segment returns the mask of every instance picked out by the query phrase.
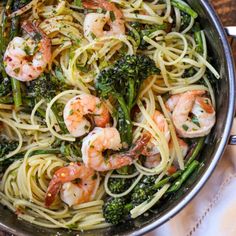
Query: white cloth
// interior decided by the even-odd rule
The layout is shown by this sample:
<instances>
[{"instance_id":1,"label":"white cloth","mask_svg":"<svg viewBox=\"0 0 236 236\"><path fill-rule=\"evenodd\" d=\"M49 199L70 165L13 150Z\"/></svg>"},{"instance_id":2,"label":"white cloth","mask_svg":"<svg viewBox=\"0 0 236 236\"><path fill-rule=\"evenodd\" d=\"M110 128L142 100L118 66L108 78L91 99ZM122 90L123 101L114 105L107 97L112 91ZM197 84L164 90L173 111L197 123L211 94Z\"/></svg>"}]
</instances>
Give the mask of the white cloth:
<instances>
[{"instance_id":1,"label":"white cloth","mask_svg":"<svg viewBox=\"0 0 236 236\"><path fill-rule=\"evenodd\" d=\"M228 146L224 155L213 174L200 192L189 205L188 205L178 214L172 219L159 228L148 234L145 236L236 236L236 146ZM236 134L236 120L233 125L232 134Z\"/></svg>"}]
</instances>

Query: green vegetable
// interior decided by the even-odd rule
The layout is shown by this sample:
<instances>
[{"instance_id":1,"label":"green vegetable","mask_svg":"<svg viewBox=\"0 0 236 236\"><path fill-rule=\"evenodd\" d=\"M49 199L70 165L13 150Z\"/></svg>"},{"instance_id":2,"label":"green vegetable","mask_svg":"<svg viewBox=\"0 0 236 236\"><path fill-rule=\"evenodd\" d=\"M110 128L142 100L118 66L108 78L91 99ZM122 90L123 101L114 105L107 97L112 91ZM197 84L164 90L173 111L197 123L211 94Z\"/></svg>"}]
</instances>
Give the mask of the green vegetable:
<instances>
[{"instance_id":1,"label":"green vegetable","mask_svg":"<svg viewBox=\"0 0 236 236\"><path fill-rule=\"evenodd\" d=\"M129 188L132 183L132 180L131 179L119 178L110 178L108 182L108 187L111 192L117 194L121 193L125 191Z\"/></svg>"},{"instance_id":2,"label":"green vegetable","mask_svg":"<svg viewBox=\"0 0 236 236\"><path fill-rule=\"evenodd\" d=\"M196 158L199 154L202 149L203 145L204 145L205 137L200 137L202 138L199 138L196 145L191 154L189 158L187 158L187 161L185 165L187 166L190 165L191 162L195 159L196 159Z\"/></svg>"},{"instance_id":3,"label":"green vegetable","mask_svg":"<svg viewBox=\"0 0 236 236\"><path fill-rule=\"evenodd\" d=\"M8 166L21 156L21 155L14 156L9 158L6 157L10 152L15 150L17 148L18 144L18 142L16 141L11 141L7 139L4 137L0 137L0 173L4 171Z\"/></svg>"},{"instance_id":4,"label":"green vegetable","mask_svg":"<svg viewBox=\"0 0 236 236\"><path fill-rule=\"evenodd\" d=\"M165 185L165 184L170 183L171 185L166 194L166 195L172 195L180 189L183 184L196 175L197 175L203 166L203 164L198 162L199 161L194 160L198 155L203 146L205 138L204 137L198 139L197 143L193 149L185 165L185 170L179 170L170 176L167 176L161 180L159 182L155 183L157 176L144 176L127 197L122 199L118 198L111 198L110 200L113 204L113 202L122 201L123 206L119 205L119 212L124 213L121 218L120 213L116 214L116 212L112 212L112 216L116 219L116 224L121 222L128 217L131 209L147 200L151 200L153 196L157 191L159 189ZM127 179L123 179L122 184L126 184ZM110 219L108 213L107 217ZM108 221L108 222L113 223L109 221Z\"/></svg>"},{"instance_id":5,"label":"green vegetable","mask_svg":"<svg viewBox=\"0 0 236 236\"><path fill-rule=\"evenodd\" d=\"M121 222L123 218L124 214L124 210L125 202L124 198L111 198L107 201L106 201L103 207L103 214L106 221L107 222L112 224L115 225Z\"/></svg>"},{"instance_id":6,"label":"green vegetable","mask_svg":"<svg viewBox=\"0 0 236 236\"><path fill-rule=\"evenodd\" d=\"M60 146L60 150L61 154L65 156L69 156L74 158L77 159L77 158L82 156L81 149L82 143L80 141L76 141L72 143L63 141L61 145Z\"/></svg>"},{"instance_id":7,"label":"green vegetable","mask_svg":"<svg viewBox=\"0 0 236 236\"><path fill-rule=\"evenodd\" d=\"M19 9L20 9L29 3L31 0L14 0L13 3L12 10L13 12L18 10Z\"/></svg>"},{"instance_id":8,"label":"green vegetable","mask_svg":"<svg viewBox=\"0 0 236 236\"><path fill-rule=\"evenodd\" d=\"M133 28L127 33L134 38L137 44L139 49L146 49L149 44L142 38L145 36L149 36L153 33L158 30L165 30L168 28L167 25L168 24L158 25L152 25L142 24L138 22L131 22L130 25Z\"/></svg>"},{"instance_id":9,"label":"green vegetable","mask_svg":"<svg viewBox=\"0 0 236 236\"><path fill-rule=\"evenodd\" d=\"M5 138L2 138L1 136L0 141L0 160L4 159L7 154L14 150L15 150L18 145L18 142L16 141L11 141Z\"/></svg>"},{"instance_id":10,"label":"green vegetable","mask_svg":"<svg viewBox=\"0 0 236 236\"><path fill-rule=\"evenodd\" d=\"M177 191L188 178L199 166L199 162L195 160L191 162L186 168L179 178L178 177L168 190L167 193L172 193Z\"/></svg>"},{"instance_id":11,"label":"green vegetable","mask_svg":"<svg viewBox=\"0 0 236 236\"><path fill-rule=\"evenodd\" d=\"M194 33L194 37L197 45L196 50L197 52L202 54L203 52L203 41L202 40L201 31L197 31L195 32Z\"/></svg>"},{"instance_id":12,"label":"green vegetable","mask_svg":"<svg viewBox=\"0 0 236 236\"><path fill-rule=\"evenodd\" d=\"M42 99L49 101L61 91L68 89L68 86L60 80L48 74L44 74L37 79L30 82L28 87L27 88L27 94L30 98L34 98L36 103ZM67 129L64 123L62 116L59 111L63 110L62 109L59 104L55 104L52 106L52 110L54 114L63 133L67 133Z\"/></svg>"},{"instance_id":13,"label":"green vegetable","mask_svg":"<svg viewBox=\"0 0 236 236\"><path fill-rule=\"evenodd\" d=\"M0 103L3 104L12 104L13 102L13 98L10 96L2 96L4 97L0 97Z\"/></svg>"},{"instance_id":14,"label":"green vegetable","mask_svg":"<svg viewBox=\"0 0 236 236\"><path fill-rule=\"evenodd\" d=\"M190 7L184 2L180 0L171 0L171 4L175 7L184 12L188 14L195 19L198 17L198 14Z\"/></svg>"},{"instance_id":15,"label":"green vegetable","mask_svg":"<svg viewBox=\"0 0 236 236\"><path fill-rule=\"evenodd\" d=\"M189 25L191 20L191 16L186 13L181 11L180 13L181 15L181 22L180 31L182 31L186 29Z\"/></svg>"},{"instance_id":16,"label":"green vegetable","mask_svg":"<svg viewBox=\"0 0 236 236\"><path fill-rule=\"evenodd\" d=\"M42 99L47 99L45 100L49 101L58 93L58 89L59 89L61 85L59 81L55 77L51 76L48 74L43 74L37 79L30 82L29 83L28 89L28 93L30 96L30 97L34 98L38 101Z\"/></svg>"},{"instance_id":17,"label":"green vegetable","mask_svg":"<svg viewBox=\"0 0 236 236\"><path fill-rule=\"evenodd\" d=\"M136 55L128 55L119 60L111 67L107 69L101 71L96 80L96 88L101 98L107 99L110 95L117 101L118 105L117 111L118 117L118 128L121 135L122 142L126 142L129 146L132 142L132 129L131 110L135 103L138 96L139 90L142 83L147 77L153 74L161 72L157 69L153 60L146 56Z\"/></svg>"},{"instance_id":18,"label":"green vegetable","mask_svg":"<svg viewBox=\"0 0 236 236\"><path fill-rule=\"evenodd\" d=\"M9 78L6 77L2 79L0 83L0 97L8 95L11 91L11 82Z\"/></svg>"},{"instance_id":19,"label":"green vegetable","mask_svg":"<svg viewBox=\"0 0 236 236\"><path fill-rule=\"evenodd\" d=\"M82 3L81 0L74 0L74 5L79 6L77 7L82 7Z\"/></svg>"},{"instance_id":20,"label":"green vegetable","mask_svg":"<svg viewBox=\"0 0 236 236\"><path fill-rule=\"evenodd\" d=\"M12 92L12 94L14 102L16 108L20 107L22 104L21 85L20 81L17 80L13 78L11 78ZM18 16L16 16L11 19L10 36L9 36L11 41L14 37L16 37L19 31L20 25L20 17ZM7 4L7 9L11 9L14 11L18 10L21 5L21 1L14 1L10 0Z\"/></svg>"},{"instance_id":21,"label":"green vegetable","mask_svg":"<svg viewBox=\"0 0 236 236\"><path fill-rule=\"evenodd\" d=\"M20 107L22 104L21 87L20 81L17 80L13 78L11 78L12 91L14 103L15 105L15 107Z\"/></svg>"},{"instance_id":22,"label":"green vegetable","mask_svg":"<svg viewBox=\"0 0 236 236\"><path fill-rule=\"evenodd\" d=\"M60 154L61 153L60 149L49 149L47 150L36 150L30 153L30 156L38 155L53 154Z\"/></svg>"}]
</instances>

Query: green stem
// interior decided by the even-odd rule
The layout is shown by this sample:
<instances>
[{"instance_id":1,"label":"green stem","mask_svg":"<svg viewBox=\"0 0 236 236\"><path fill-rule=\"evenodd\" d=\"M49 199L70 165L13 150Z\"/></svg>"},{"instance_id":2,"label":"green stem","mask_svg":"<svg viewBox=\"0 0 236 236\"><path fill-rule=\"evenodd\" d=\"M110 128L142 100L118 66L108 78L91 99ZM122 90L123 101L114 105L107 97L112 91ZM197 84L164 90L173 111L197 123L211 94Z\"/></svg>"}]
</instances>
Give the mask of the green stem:
<instances>
[{"instance_id":1,"label":"green stem","mask_svg":"<svg viewBox=\"0 0 236 236\"><path fill-rule=\"evenodd\" d=\"M206 137L203 137L199 138L199 139L196 146L195 147L191 155L188 159L185 165L186 166L190 165L190 164L199 154L204 144L205 138Z\"/></svg>"},{"instance_id":2,"label":"green stem","mask_svg":"<svg viewBox=\"0 0 236 236\"><path fill-rule=\"evenodd\" d=\"M51 154L59 154L62 152L58 149L50 149L48 150L36 150L31 153L30 156L38 155Z\"/></svg>"},{"instance_id":3,"label":"green stem","mask_svg":"<svg viewBox=\"0 0 236 236\"><path fill-rule=\"evenodd\" d=\"M180 170L174 173L174 174L163 179L153 186L153 190L154 188L155 190L160 188L164 186L166 184L170 182L175 180L177 178L182 174L182 171Z\"/></svg>"},{"instance_id":4,"label":"green stem","mask_svg":"<svg viewBox=\"0 0 236 236\"><path fill-rule=\"evenodd\" d=\"M184 170L184 171L180 177L176 179L174 183L172 185L168 190L167 192L170 193L176 192L188 178L199 166L199 162L195 160Z\"/></svg>"},{"instance_id":5,"label":"green stem","mask_svg":"<svg viewBox=\"0 0 236 236\"><path fill-rule=\"evenodd\" d=\"M4 97L0 97L0 103L3 104L12 104L13 102L13 101L12 97L8 96L2 96Z\"/></svg>"},{"instance_id":6,"label":"green stem","mask_svg":"<svg viewBox=\"0 0 236 236\"><path fill-rule=\"evenodd\" d=\"M175 7L184 12L188 14L195 19L198 17L198 14L184 2L179 0L171 0L171 4Z\"/></svg>"},{"instance_id":7,"label":"green stem","mask_svg":"<svg viewBox=\"0 0 236 236\"><path fill-rule=\"evenodd\" d=\"M51 109L52 109L53 112L56 117L58 124L60 128L63 133L67 133L68 131L66 127L63 119L59 114L59 112L57 106L54 104Z\"/></svg>"},{"instance_id":8,"label":"green stem","mask_svg":"<svg viewBox=\"0 0 236 236\"><path fill-rule=\"evenodd\" d=\"M198 32L194 32L194 37L197 44L196 51L200 53L201 55L203 52L203 44L202 40L201 31L196 31Z\"/></svg>"},{"instance_id":9,"label":"green stem","mask_svg":"<svg viewBox=\"0 0 236 236\"><path fill-rule=\"evenodd\" d=\"M13 78L11 78L11 83L12 87L13 97L14 103L16 108L19 108L22 104L21 88L20 81L17 80Z\"/></svg>"},{"instance_id":10,"label":"green stem","mask_svg":"<svg viewBox=\"0 0 236 236\"><path fill-rule=\"evenodd\" d=\"M122 141L127 142L127 143L129 146L132 142L132 122L130 118L130 114L128 110L123 97L119 96L118 95L117 99L123 112L124 117L125 127L118 127L120 128L118 129L123 128L121 136L122 136Z\"/></svg>"},{"instance_id":11,"label":"green stem","mask_svg":"<svg viewBox=\"0 0 236 236\"><path fill-rule=\"evenodd\" d=\"M129 115L132 108L135 95L134 81L135 80L131 79L129 81L129 88L128 101Z\"/></svg>"}]
</instances>

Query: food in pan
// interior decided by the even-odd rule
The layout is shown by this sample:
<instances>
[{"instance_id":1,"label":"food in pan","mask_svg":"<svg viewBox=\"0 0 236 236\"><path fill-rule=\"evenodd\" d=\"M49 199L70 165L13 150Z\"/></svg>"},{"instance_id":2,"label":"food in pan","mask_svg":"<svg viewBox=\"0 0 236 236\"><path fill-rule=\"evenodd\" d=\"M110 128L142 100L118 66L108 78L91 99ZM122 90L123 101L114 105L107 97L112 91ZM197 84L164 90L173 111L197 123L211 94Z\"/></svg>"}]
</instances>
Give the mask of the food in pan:
<instances>
[{"instance_id":1,"label":"food in pan","mask_svg":"<svg viewBox=\"0 0 236 236\"><path fill-rule=\"evenodd\" d=\"M19 218L40 226L51 228L64 228L76 230L86 230L107 227L118 224L123 221L133 219L161 205L163 201L169 201L172 195L181 189L187 179L200 171L202 164L197 159L206 137L214 126L216 117L213 82L220 78L218 72L210 63L205 35L197 19L198 15L188 4L180 0L147 1L141 0L91 0L60 1L52 0L9 0L2 2L1 8L0 57L1 61L0 110L1 133L0 138L0 169L1 173L0 202L16 213Z\"/></svg>"}]
</instances>

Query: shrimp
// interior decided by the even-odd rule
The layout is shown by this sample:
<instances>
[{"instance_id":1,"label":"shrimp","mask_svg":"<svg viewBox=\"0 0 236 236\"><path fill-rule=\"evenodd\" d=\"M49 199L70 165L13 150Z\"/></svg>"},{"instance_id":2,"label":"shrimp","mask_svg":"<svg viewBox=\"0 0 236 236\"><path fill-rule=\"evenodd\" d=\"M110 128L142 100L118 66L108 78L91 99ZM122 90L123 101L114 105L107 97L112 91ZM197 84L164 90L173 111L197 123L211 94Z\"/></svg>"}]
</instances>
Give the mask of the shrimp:
<instances>
[{"instance_id":1,"label":"shrimp","mask_svg":"<svg viewBox=\"0 0 236 236\"><path fill-rule=\"evenodd\" d=\"M201 96L206 92L204 91L194 90L196 91L190 91L179 95L178 101L173 103L177 103L172 108L172 117L174 125L178 134L182 137L188 138L201 137L207 135L211 130L215 123L215 111L213 107L209 98ZM169 103L170 105L172 98L171 96L167 102L167 106L170 109ZM176 100L176 96L174 99Z\"/></svg>"},{"instance_id":2,"label":"shrimp","mask_svg":"<svg viewBox=\"0 0 236 236\"><path fill-rule=\"evenodd\" d=\"M25 82L33 80L39 77L44 71L47 65L51 59L51 42L49 38L44 34L39 27L28 21L25 21L22 26L22 27L31 37L35 39L40 36L39 43L32 39L25 39L21 37L15 37L9 44L5 52L4 57L4 61L6 73L10 76L18 80Z\"/></svg>"},{"instance_id":3,"label":"shrimp","mask_svg":"<svg viewBox=\"0 0 236 236\"><path fill-rule=\"evenodd\" d=\"M110 115L108 110L104 104L99 98L89 94L82 94L75 97L68 101L64 109L64 113L63 114L65 123L69 132L74 136L77 137L83 136L85 134L89 132L91 125L89 121L84 117L87 115L93 115L94 122L97 126L101 127L105 127L109 122L110 118Z\"/></svg>"},{"instance_id":4,"label":"shrimp","mask_svg":"<svg viewBox=\"0 0 236 236\"><path fill-rule=\"evenodd\" d=\"M100 180L99 176L93 169L86 167L81 163L71 163L67 166L59 169L55 172L51 180L47 189L45 200L45 206L50 207L56 198L56 197L60 191L60 196L62 201L66 203L70 206L91 201L94 199L96 193L99 186ZM75 180L75 183L71 182Z\"/></svg>"},{"instance_id":5,"label":"shrimp","mask_svg":"<svg viewBox=\"0 0 236 236\"><path fill-rule=\"evenodd\" d=\"M161 161L161 157L160 153L155 153L157 154L147 156L146 161L145 159L144 165L148 168L155 168ZM188 151L188 144L183 141L182 139L178 138L178 141L183 157L185 157ZM170 155L174 160L175 165L177 165L177 157L174 146L172 140L169 144Z\"/></svg>"},{"instance_id":6,"label":"shrimp","mask_svg":"<svg viewBox=\"0 0 236 236\"><path fill-rule=\"evenodd\" d=\"M183 140L179 138L177 138L180 149L183 157L185 157L186 156L189 149L189 147L187 143ZM171 139L171 142L169 144L170 155L174 160L175 165L177 165L178 161L177 159L177 155L176 151L174 147L173 141Z\"/></svg>"},{"instance_id":7,"label":"shrimp","mask_svg":"<svg viewBox=\"0 0 236 236\"><path fill-rule=\"evenodd\" d=\"M125 24L121 10L116 7L115 4L105 0L91 0L93 1L84 0L83 3L84 8L93 9L101 8L108 11L109 14L97 13L90 13L86 15L84 22L84 34L86 38L90 41L93 40L94 36L98 38L105 36L113 36L124 35L125 33ZM104 30L104 29L106 25L110 28L108 30Z\"/></svg>"},{"instance_id":8,"label":"shrimp","mask_svg":"<svg viewBox=\"0 0 236 236\"><path fill-rule=\"evenodd\" d=\"M82 159L86 166L91 168L97 171L107 171L120 168L124 166L130 165L133 163L134 159L139 157L143 150L145 146L150 140L150 135L146 134L138 140L134 147L130 150L126 152L122 153L117 153L109 155L109 151L106 158L103 154L105 150L111 150L118 151L122 147L121 143L120 134L116 128L99 128L97 127L83 139L82 148Z\"/></svg>"},{"instance_id":9,"label":"shrimp","mask_svg":"<svg viewBox=\"0 0 236 236\"><path fill-rule=\"evenodd\" d=\"M169 129L168 124L163 114L160 112L156 110L152 118L155 123L160 131L164 134L167 141L168 143L170 139L170 133ZM147 145L142 154L146 156L151 156L155 155L159 153L159 151L158 147L155 146L155 143L154 145L151 139L150 141Z\"/></svg>"}]
</instances>

